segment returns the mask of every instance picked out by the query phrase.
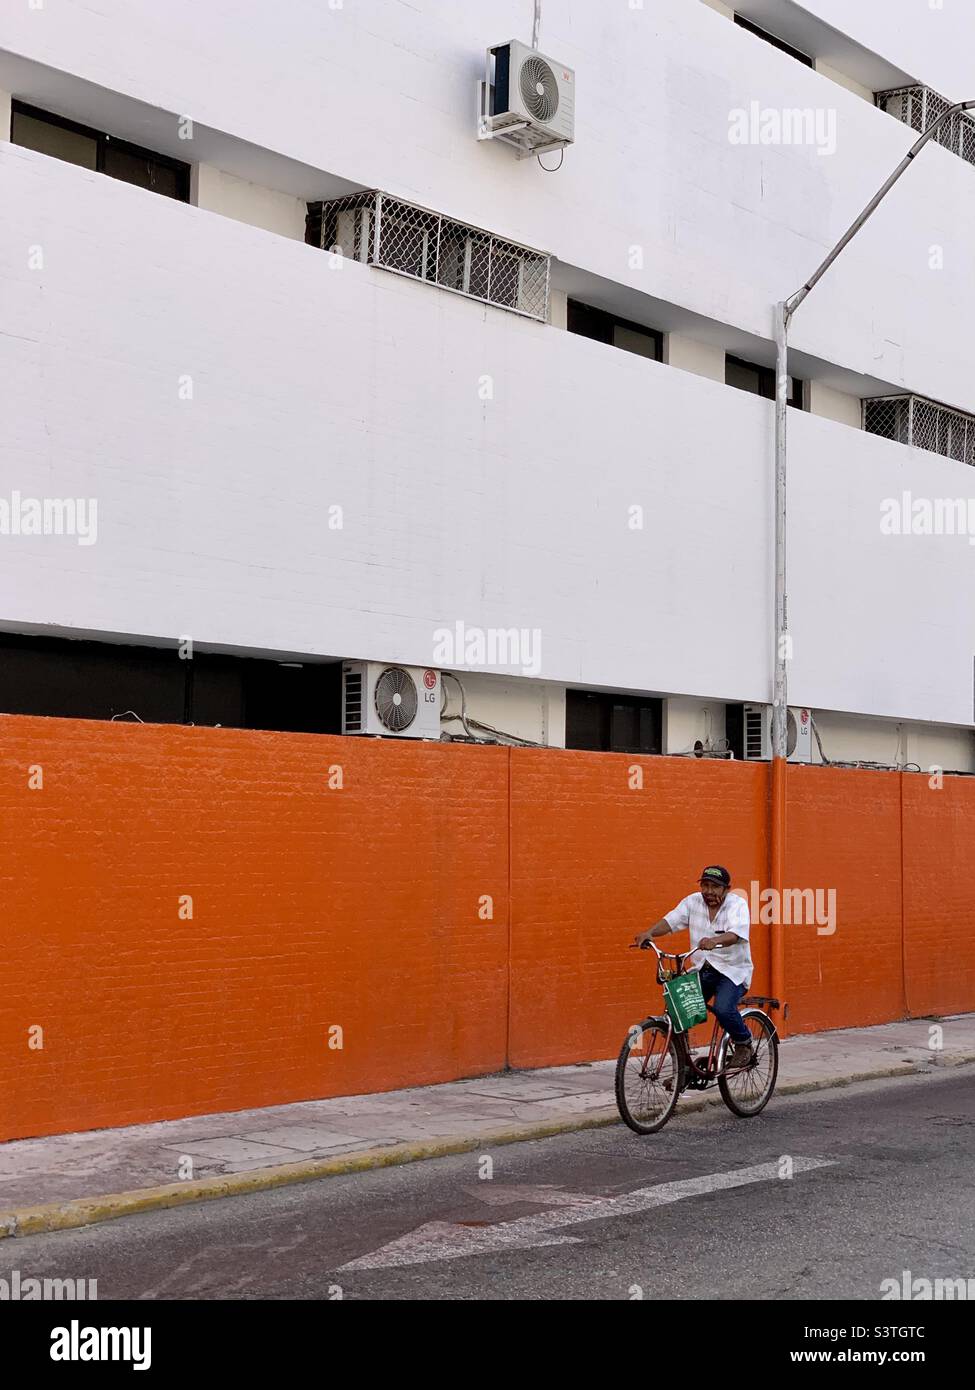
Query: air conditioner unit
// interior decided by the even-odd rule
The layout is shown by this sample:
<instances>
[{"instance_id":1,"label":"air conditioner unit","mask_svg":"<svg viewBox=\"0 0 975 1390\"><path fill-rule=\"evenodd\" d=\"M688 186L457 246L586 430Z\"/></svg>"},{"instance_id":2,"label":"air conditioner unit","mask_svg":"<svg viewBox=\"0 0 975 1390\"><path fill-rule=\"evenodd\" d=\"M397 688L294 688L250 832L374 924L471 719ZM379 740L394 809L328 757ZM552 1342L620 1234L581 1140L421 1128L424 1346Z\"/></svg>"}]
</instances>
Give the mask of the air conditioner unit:
<instances>
[{"instance_id":1,"label":"air conditioner unit","mask_svg":"<svg viewBox=\"0 0 975 1390\"><path fill-rule=\"evenodd\" d=\"M522 156L563 148L574 140L575 110L575 75L573 70L522 43L511 41L487 49L487 76L480 85L479 138L499 138L519 148Z\"/></svg>"},{"instance_id":2,"label":"air conditioner unit","mask_svg":"<svg viewBox=\"0 0 975 1390\"><path fill-rule=\"evenodd\" d=\"M771 724L772 710L768 705L745 705L743 711L743 727L744 759L749 760L770 760L772 756ZM787 722L787 761L794 763L812 763L812 719L810 711L804 708L789 708Z\"/></svg>"},{"instance_id":3,"label":"air conditioner unit","mask_svg":"<svg viewBox=\"0 0 975 1390\"><path fill-rule=\"evenodd\" d=\"M441 683L440 672L429 668L416 668L372 662L344 662L343 667L342 734L435 739L440 739Z\"/></svg>"}]
</instances>

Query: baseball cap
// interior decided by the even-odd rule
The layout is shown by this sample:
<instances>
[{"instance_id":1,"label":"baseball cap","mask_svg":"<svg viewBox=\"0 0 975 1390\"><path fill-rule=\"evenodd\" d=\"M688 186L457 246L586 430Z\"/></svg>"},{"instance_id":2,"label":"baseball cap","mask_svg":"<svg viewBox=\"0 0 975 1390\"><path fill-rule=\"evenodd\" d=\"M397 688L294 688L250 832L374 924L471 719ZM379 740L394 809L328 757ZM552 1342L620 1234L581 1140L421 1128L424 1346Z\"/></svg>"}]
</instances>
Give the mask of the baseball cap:
<instances>
[{"instance_id":1,"label":"baseball cap","mask_svg":"<svg viewBox=\"0 0 975 1390\"><path fill-rule=\"evenodd\" d=\"M701 872L701 881L705 880L718 882L727 887L731 885L731 877L728 870L722 866L718 865L709 865Z\"/></svg>"}]
</instances>

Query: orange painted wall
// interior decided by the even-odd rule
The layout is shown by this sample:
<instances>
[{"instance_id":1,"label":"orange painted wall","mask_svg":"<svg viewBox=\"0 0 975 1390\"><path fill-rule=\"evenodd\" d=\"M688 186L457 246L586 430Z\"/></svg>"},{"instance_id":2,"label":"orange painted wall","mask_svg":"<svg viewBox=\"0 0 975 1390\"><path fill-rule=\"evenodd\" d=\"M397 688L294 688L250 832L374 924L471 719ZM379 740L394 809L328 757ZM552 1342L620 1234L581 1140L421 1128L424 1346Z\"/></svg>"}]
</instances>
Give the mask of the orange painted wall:
<instances>
[{"instance_id":1,"label":"orange painted wall","mask_svg":"<svg viewBox=\"0 0 975 1390\"><path fill-rule=\"evenodd\" d=\"M791 765L788 774L786 875L790 886L835 891L836 931L828 935L815 924L784 926L789 1027L800 1032L879 1023L903 1017L906 1012L903 986L900 839L900 775L886 772Z\"/></svg>"},{"instance_id":2,"label":"orange painted wall","mask_svg":"<svg viewBox=\"0 0 975 1390\"><path fill-rule=\"evenodd\" d=\"M662 1009L660 988L655 983L652 954L627 950L628 942L692 890L706 862L726 863L738 881L766 877L767 768L763 765L550 750L515 750L512 754L511 795L512 933L510 1058L513 1066L552 1065L617 1053L630 1023ZM768 930L755 931L756 989L767 980ZM632 766L643 769L643 790L630 788ZM675 935L668 944L675 950L688 949L687 933Z\"/></svg>"},{"instance_id":3,"label":"orange painted wall","mask_svg":"<svg viewBox=\"0 0 975 1390\"><path fill-rule=\"evenodd\" d=\"M506 750L196 728L0 717L3 939L0 1005L0 1138L124 1124L432 1082L502 1068L505 1058L508 875ZM486 893L495 901L493 923L478 918L478 899ZM29 1027L44 1026L43 1051L27 1049ZM193 921L177 916L181 894L193 895ZM43 767L43 790L28 790L28 768ZM344 789L328 789L329 767L343 768ZM329 1027L343 1028L343 1049L328 1047Z\"/></svg>"},{"instance_id":4,"label":"orange painted wall","mask_svg":"<svg viewBox=\"0 0 975 1390\"><path fill-rule=\"evenodd\" d=\"M906 907L906 961L907 997L912 1015L947 1014L975 1009L975 917L969 891L975 852L975 778L944 777L943 786L932 786L927 775L904 777L904 891Z\"/></svg>"},{"instance_id":5,"label":"orange painted wall","mask_svg":"<svg viewBox=\"0 0 975 1390\"><path fill-rule=\"evenodd\" d=\"M739 884L768 883L768 767L749 764L1 716L0 723L3 937L0 1007L0 1139L63 1132L427 1083L517 1066L569 1063L615 1054L630 1023L661 1006L648 954L626 949L633 935L691 891L705 861L725 862ZM925 776L790 767L788 877L794 886L837 889L837 931L818 936L814 925L786 927L788 1000L793 1031L865 1024L914 1014L975 1009L975 956L966 908L952 902L975 843L975 779L949 778L935 791ZM753 926L754 992L768 992L769 927ZM44 1027L44 1050L28 1048L29 1029ZM193 895L193 920L178 917L183 894ZM327 1046L332 1024L343 1029L342 1049ZM29 789L30 768L43 768L43 789ZM342 790L327 785L334 767L342 768Z\"/></svg>"}]
</instances>

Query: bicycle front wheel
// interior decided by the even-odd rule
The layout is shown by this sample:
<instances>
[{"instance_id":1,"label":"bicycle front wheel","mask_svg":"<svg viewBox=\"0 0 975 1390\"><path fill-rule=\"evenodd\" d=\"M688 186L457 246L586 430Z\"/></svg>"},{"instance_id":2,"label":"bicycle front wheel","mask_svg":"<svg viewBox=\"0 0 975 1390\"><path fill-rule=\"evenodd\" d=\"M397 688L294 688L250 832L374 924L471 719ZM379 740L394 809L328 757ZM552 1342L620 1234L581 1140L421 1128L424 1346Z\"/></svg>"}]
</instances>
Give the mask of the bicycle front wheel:
<instances>
[{"instance_id":1,"label":"bicycle front wheel","mask_svg":"<svg viewBox=\"0 0 975 1390\"><path fill-rule=\"evenodd\" d=\"M741 1013L742 1020L751 1035L754 1053L752 1062L743 1068L725 1071L724 1062L731 1045L727 1035L723 1038L719 1063L722 1068L718 1083L723 1100L735 1115L746 1118L759 1114L771 1098L776 1084L778 1065L778 1038L773 1022L765 1013L758 1009L747 1009Z\"/></svg>"},{"instance_id":2,"label":"bicycle front wheel","mask_svg":"<svg viewBox=\"0 0 975 1390\"><path fill-rule=\"evenodd\" d=\"M656 1020L647 1020L631 1029L618 1058L615 1082L616 1099L622 1120L637 1134L648 1135L661 1129L673 1113L680 1091L680 1065L673 1037L665 1025Z\"/></svg>"}]
</instances>

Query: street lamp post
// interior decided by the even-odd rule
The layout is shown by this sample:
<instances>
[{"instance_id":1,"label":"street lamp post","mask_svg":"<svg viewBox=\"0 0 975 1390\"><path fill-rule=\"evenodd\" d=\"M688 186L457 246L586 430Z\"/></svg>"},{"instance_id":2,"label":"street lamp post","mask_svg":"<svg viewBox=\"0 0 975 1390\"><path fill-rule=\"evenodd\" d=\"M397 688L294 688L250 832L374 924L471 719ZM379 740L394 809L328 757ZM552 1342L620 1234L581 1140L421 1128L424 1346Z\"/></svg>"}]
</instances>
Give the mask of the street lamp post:
<instances>
[{"instance_id":1,"label":"street lamp post","mask_svg":"<svg viewBox=\"0 0 975 1390\"><path fill-rule=\"evenodd\" d=\"M793 315L848 244L853 239L921 151L949 118L975 108L975 99L950 106L922 134L890 176L807 281L796 293L774 307L774 331L776 350L775 439L775 535L774 662L772 715L771 864L772 885L777 891L776 901L782 902L786 837L786 794L788 691L787 663L789 658L786 547L788 352L788 332ZM771 945L771 993L778 999L784 998L784 939L781 920L773 921Z\"/></svg>"}]
</instances>

